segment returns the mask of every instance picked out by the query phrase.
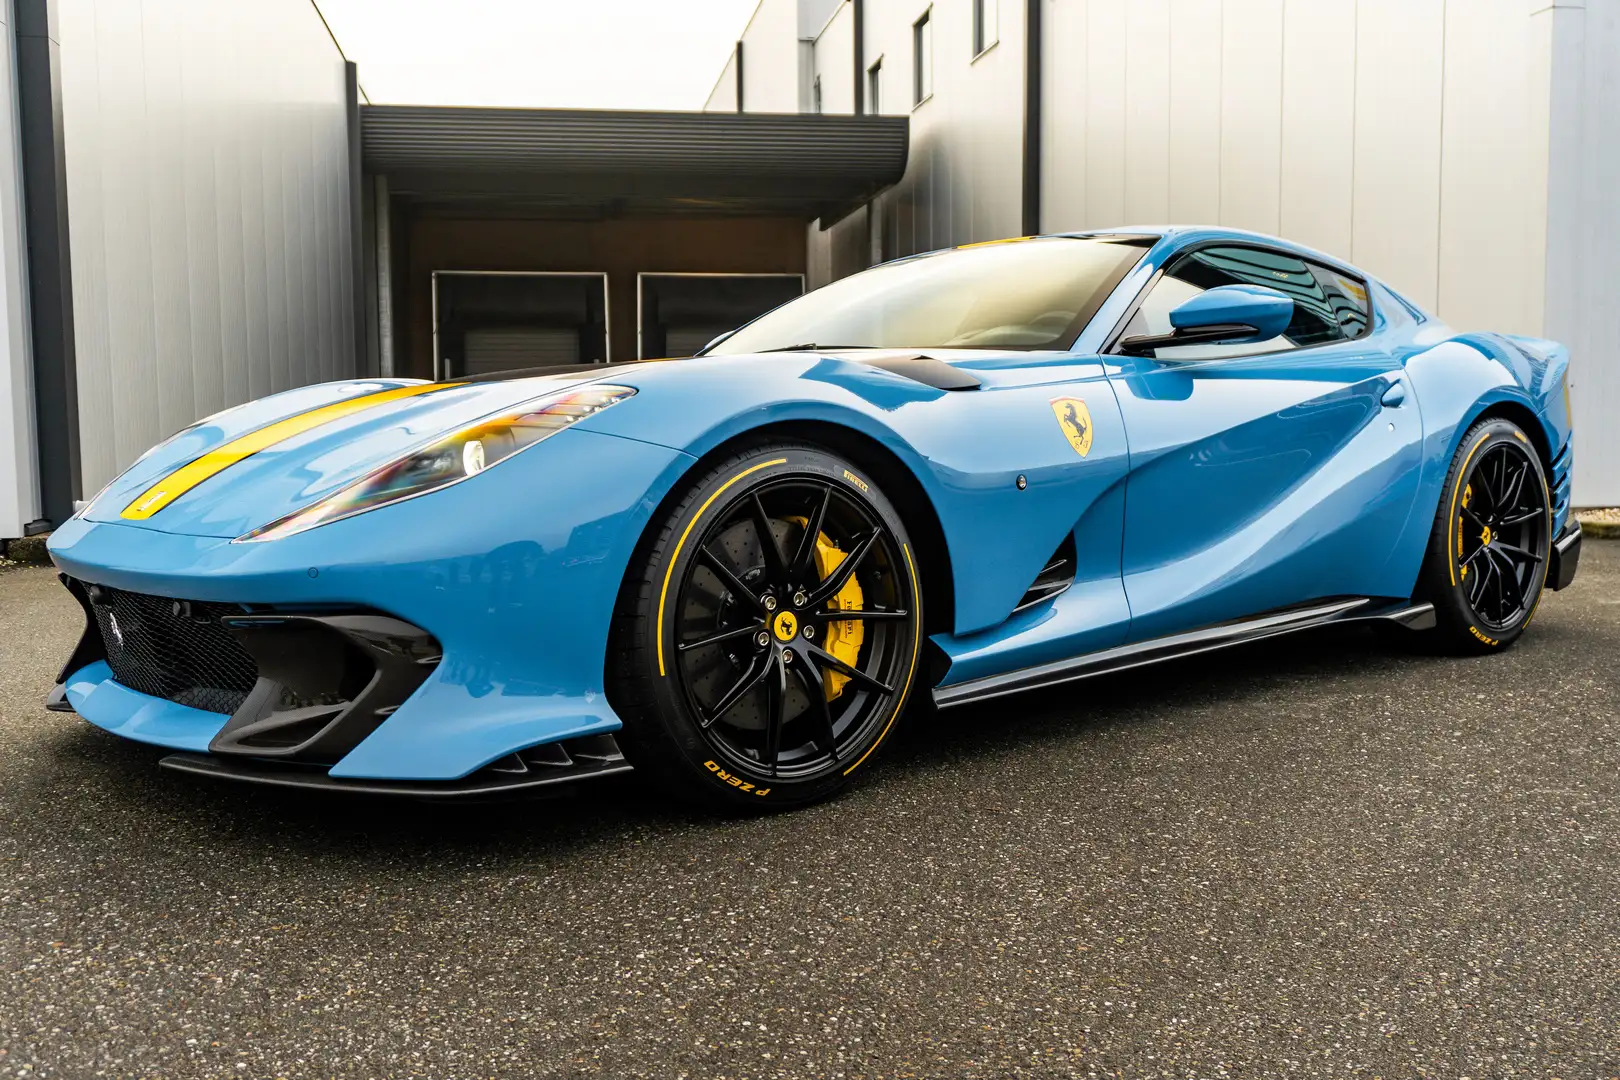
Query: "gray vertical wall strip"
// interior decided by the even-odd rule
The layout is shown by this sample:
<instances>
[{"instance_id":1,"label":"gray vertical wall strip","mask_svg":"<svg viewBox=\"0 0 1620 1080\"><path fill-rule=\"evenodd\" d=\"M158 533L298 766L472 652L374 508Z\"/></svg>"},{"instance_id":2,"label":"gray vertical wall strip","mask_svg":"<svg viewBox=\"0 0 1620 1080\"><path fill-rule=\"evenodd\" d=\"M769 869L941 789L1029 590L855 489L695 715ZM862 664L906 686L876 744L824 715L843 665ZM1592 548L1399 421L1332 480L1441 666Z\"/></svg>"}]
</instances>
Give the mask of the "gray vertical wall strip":
<instances>
[{"instance_id":1,"label":"gray vertical wall strip","mask_svg":"<svg viewBox=\"0 0 1620 1080\"><path fill-rule=\"evenodd\" d=\"M394 271L393 236L393 213L387 175L378 174L373 178L373 210L376 246L375 256L376 314L378 342L378 374L386 377L395 374L394 345L394 310L392 284Z\"/></svg>"},{"instance_id":2,"label":"gray vertical wall strip","mask_svg":"<svg viewBox=\"0 0 1620 1080\"><path fill-rule=\"evenodd\" d=\"M866 76L865 51L865 13L864 0L852 0L853 80L853 111L857 116L865 113L865 80Z\"/></svg>"},{"instance_id":3,"label":"gray vertical wall strip","mask_svg":"<svg viewBox=\"0 0 1620 1080\"><path fill-rule=\"evenodd\" d=\"M364 206L362 154L362 135L357 68L354 62L345 62L346 130L348 139L349 203L351 247L350 271L352 280L350 316L353 326L355 357L353 370L358 373L371 370L365 317L367 292L366 249L364 230Z\"/></svg>"},{"instance_id":4,"label":"gray vertical wall strip","mask_svg":"<svg viewBox=\"0 0 1620 1080\"><path fill-rule=\"evenodd\" d=\"M28 269L42 513L53 525L71 516L74 499L82 497L74 316L63 127L61 61L55 0L15 0L21 148L23 157L25 218L28 241Z\"/></svg>"},{"instance_id":5,"label":"gray vertical wall strip","mask_svg":"<svg viewBox=\"0 0 1620 1080\"><path fill-rule=\"evenodd\" d=\"M75 346L83 489L93 490L154 443L200 417L245 400L316 381L354 376L363 355L357 200L352 92L343 59L312 6L269 0L205 3L189 0L51 0L59 6L62 139L68 200L75 209L66 229L71 258L71 328Z\"/></svg>"},{"instance_id":6,"label":"gray vertical wall strip","mask_svg":"<svg viewBox=\"0 0 1620 1080\"><path fill-rule=\"evenodd\" d=\"M1026 11L1023 136L1022 231L1023 235L1038 235L1041 231L1042 109L1043 15L1044 0L1027 0Z\"/></svg>"}]
</instances>

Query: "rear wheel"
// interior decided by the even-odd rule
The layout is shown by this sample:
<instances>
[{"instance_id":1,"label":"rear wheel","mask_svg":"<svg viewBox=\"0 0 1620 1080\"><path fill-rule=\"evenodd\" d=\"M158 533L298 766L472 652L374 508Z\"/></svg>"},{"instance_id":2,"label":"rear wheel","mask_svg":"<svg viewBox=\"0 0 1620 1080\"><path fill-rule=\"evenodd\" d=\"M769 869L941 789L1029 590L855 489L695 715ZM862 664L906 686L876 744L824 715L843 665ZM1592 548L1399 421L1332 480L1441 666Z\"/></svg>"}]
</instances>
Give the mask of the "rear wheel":
<instances>
[{"instance_id":1,"label":"rear wheel","mask_svg":"<svg viewBox=\"0 0 1620 1080\"><path fill-rule=\"evenodd\" d=\"M1545 583L1551 531L1550 498L1539 454L1522 429L1509 420L1494 418L1477 423L1464 437L1450 469L1420 580L1420 596L1435 605L1437 626L1428 636L1430 643L1446 651L1479 654L1505 649L1517 639L1533 616Z\"/></svg>"},{"instance_id":2,"label":"rear wheel","mask_svg":"<svg viewBox=\"0 0 1620 1080\"><path fill-rule=\"evenodd\" d=\"M762 809L806 804L837 791L891 732L914 682L921 640L921 592L906 530L888 499L848 461L810 446L772 446L731 457L700 477L652 531L627 576L615 618L610 684L625 730L626 752L636 766L676 794L714 804Z\"/></svg>"}]
</instances>

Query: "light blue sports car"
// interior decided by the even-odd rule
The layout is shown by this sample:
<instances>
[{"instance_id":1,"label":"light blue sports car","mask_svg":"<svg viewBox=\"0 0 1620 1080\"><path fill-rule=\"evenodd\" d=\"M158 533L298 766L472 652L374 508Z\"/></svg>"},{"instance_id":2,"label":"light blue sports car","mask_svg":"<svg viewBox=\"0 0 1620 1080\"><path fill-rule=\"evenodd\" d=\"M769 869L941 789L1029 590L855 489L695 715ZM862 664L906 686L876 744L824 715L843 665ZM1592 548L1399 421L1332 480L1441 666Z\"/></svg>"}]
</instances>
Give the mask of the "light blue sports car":
<instances>
[{"instance_id":1,"label":"light blue sports car","mask_svg":"<svg viewBox=\"0 0 1620 1080\"><path fill-rule=\"evenodd\" d=\"M679 795L727 807L781 808L827 797L871 760L911 703L948 707L1329 623L1375 619L1445 651L1492 652L1514 643L1543 595L1574 576L1581 536L1569 512L1571 441L1566 349L1550 341L1451 330L1369 275L1319 253L1264 236L1210 228L1140 228L975 245L893 261L793 300L680 361L576 366L440 384L377 378L294 389L202 420L150 451L52 536L50 550L87 626L49 702L114 733L174 750L162 764L191 772L281 785L454 797L539 788L635 769Z\"/></svg>"}]
</instances>

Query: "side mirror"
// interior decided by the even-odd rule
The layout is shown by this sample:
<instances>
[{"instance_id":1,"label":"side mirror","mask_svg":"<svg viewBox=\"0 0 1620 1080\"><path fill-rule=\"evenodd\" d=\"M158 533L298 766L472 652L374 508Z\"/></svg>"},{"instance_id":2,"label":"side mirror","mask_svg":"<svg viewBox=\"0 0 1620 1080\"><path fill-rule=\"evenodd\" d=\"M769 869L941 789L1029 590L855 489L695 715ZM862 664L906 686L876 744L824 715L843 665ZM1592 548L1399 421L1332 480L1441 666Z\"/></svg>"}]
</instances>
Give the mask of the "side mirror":
<instances>
[{"instance_id":1,"label":"side mirror","mask_svg":"<svg viewBox=\"0 0 1620 1080\"><path fill-rule=\"evenodd\" d=\"M1282 333L1293 319L1294 301L1279 290L1259 285L1236 284L1212 288L1184 302L1169 313L1172 333L1126 337L1119 342L1120 349L1129 354L1140 354L1156 348L1197 344L1241 344L1268 340Z\"/></svg>"}]
</instances>

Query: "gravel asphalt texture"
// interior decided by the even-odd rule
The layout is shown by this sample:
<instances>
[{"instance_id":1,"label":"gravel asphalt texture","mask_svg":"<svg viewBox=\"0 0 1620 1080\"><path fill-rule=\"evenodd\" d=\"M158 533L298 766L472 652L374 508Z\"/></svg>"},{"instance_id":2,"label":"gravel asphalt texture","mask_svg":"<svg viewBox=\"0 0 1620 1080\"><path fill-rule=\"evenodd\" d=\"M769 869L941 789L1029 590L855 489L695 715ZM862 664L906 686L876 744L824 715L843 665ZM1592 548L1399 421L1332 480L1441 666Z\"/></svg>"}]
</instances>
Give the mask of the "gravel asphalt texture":
<instances>
[{"instance_id":1,"label":"gravel asphalt texture","mask_svg":"<svg viewBox=\"0 0 1620 1080\"><path fill-rule=\"evenodd\" d=\"M0 1075L6 1077L1170 1077L1617 1077L1620 1063L1620 542L1588 543L1577 584L1547 599L1521 645L1498 657L1457 661L1405 655L1363 631L1335 630L914 722L846 796L807 811L760 819L718 819L676 809L624 781L554 801L448 807L258 791L159 771L156 753L40 707L81 619L47 568L0 573Z\"/></svg>"}]
</instances>

